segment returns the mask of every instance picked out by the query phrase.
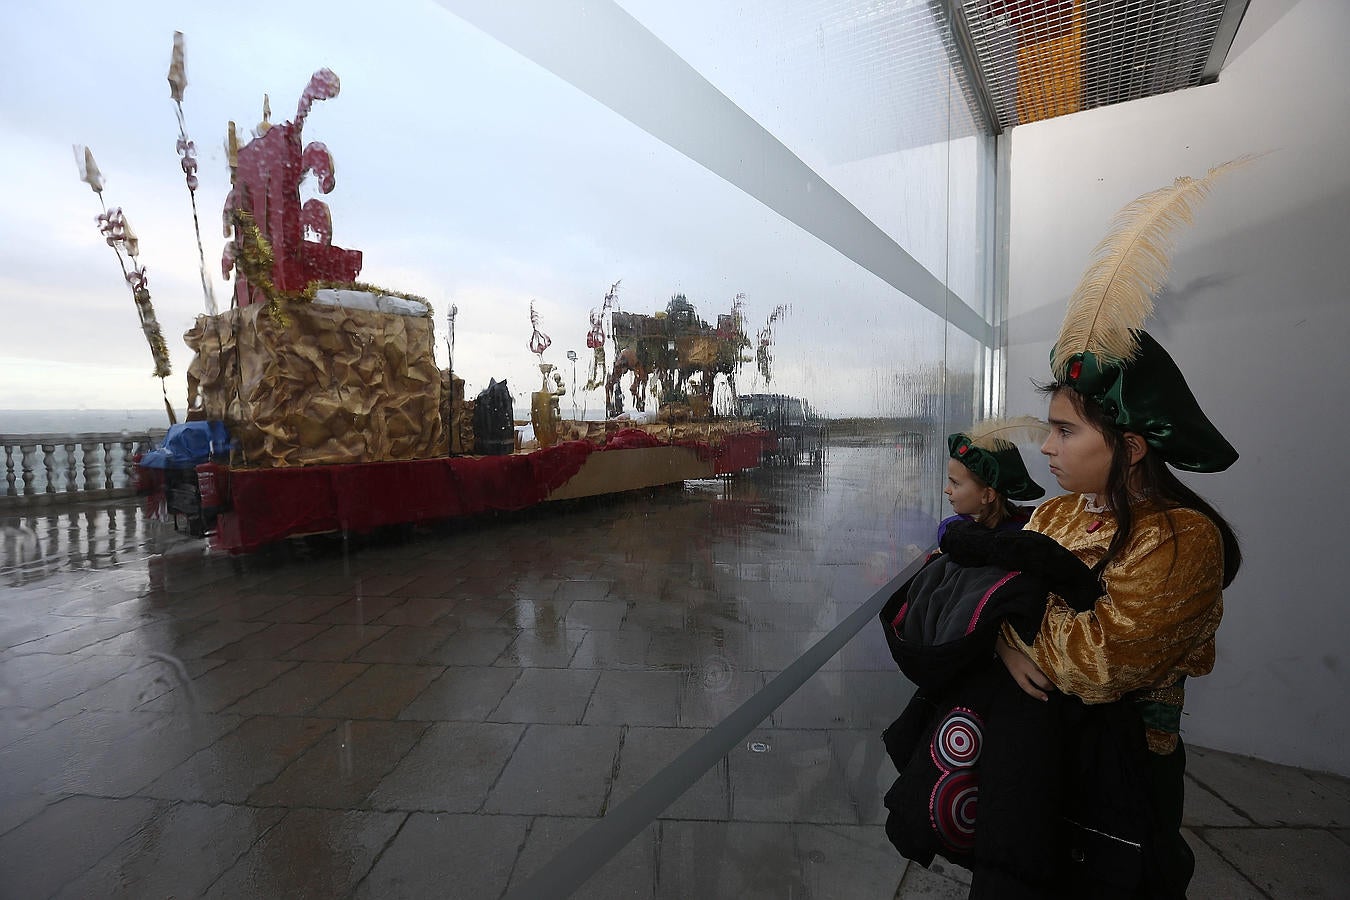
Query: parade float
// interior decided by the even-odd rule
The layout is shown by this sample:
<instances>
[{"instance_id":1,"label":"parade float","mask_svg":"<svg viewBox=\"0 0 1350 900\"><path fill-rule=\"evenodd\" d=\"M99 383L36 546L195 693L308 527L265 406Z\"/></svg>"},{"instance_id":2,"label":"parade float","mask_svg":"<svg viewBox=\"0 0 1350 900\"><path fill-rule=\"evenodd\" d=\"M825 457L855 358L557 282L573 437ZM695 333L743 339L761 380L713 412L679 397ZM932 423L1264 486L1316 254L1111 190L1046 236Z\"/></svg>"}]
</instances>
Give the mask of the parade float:
<instances>
[{"instance_id":1,"label":"parade float","mask_svg":"<svg viewBox=\"0 0 1350 900\"><path fill-rule=\"evenodd\" d=\"M273 125L267 105L251 139L241 144L235 124L229 123L227 149L231 187L225 203L222 275L234 279L228 308L218 311L202 253L202 283L206 309L184 336L189 349L187 423L173 426L165 446L141 462L138 472L151 507L188 513L222 551L245 552L285 538L327 532L366 532L383 526L522 509L546 502L621 492L727 474L756 467L776 437L735 414L735 375L750 345L743 328L742 295L710 326L682 294L651 316L621 312L616 282L590 317L591 373L587 389L605 388L608 417L603 421L568 421L559 413L564 379L545 355L551 344L531 303L528 349L536 355L542 385L529 397L530 421L516 421L509 387L495 380L471 401L453 364L454 305L446 316L449 367L437 367L433 308L424 298L359 282L363 253L335 245L330 206L317 197L301 201L301 181L311 174L324 196L335 189L333 157L325 144L302 137L313 103L338 96L341 84L333 72L321 68L303 91L293 120ZM169 373L168 351L156 325L138 243L121 210L105 208L99 224L122 264L161 379ZM179 152L197 223L195 147L187 136L181 109L185 79L181 36L176 36L169 81L179 120ZM76 148L82 177L103 200L102 180L90 150ZM614 364L605 363L606 340L613 341ZM624 381L634 409L623 408Z\"/></svg>"}]
</instances>

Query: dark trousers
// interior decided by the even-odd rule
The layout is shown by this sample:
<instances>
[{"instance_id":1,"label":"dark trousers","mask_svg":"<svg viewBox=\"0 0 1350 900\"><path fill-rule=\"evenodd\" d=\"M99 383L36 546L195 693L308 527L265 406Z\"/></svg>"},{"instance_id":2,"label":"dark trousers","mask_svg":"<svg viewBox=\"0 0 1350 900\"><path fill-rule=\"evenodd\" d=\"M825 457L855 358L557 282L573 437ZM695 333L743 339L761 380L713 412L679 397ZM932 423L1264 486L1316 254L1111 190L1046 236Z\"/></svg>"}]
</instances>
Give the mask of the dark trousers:
<instances>
[{"instance_id":1,"label":"dark trousers","mask_svg":"<svg viewBox=\"0 0 1350 900\"><path fill-rule=\"evenodd\" d=\"M1063 854L1062 882L1056 885L1034 884L1003 867L975 865L970 898L997 900L1185 900L1187 887L1194 873L1195 856L1180 833L1184 803L1185 748L1180 740L1174 753L1164 756L1149 753L1140 775L1148 802L1152 833L1143 842L1142 852L1116 841L1070 828L1059 849Z\"/></svg>"}]
</instances>

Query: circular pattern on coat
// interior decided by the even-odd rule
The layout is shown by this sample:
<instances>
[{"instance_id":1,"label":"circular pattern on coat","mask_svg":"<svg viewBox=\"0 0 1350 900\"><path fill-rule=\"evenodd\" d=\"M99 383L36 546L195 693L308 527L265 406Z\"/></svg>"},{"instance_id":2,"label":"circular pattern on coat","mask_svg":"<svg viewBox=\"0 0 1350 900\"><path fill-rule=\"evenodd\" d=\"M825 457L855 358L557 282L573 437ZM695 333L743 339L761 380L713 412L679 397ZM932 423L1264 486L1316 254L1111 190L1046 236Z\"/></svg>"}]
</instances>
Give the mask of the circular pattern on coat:
<instances>
[{"instance_id":1,"label":"circular pattern on coat","mask_svg":"<svg viewBox=\"0 0 1350 900\"><path fill-rule=\"evenodd\" d=\"M967 768L945 775L935 787L930 810L933 827L944 846L953 852L968 853L973 849L978 797L978 775Z\"/></svg>"},{"instance_id":2,"label":"circular pattern on coat","mask_svg":"<svg viewBox=\"0 0 1350 900\"><path fill-rule=\"evenodd\" d=\"M966 710L957 709L952 711L934 732L933 747L935 753L943 766L956 769L973 767L979 759L982 743L982 724L978 717Z\"/></svg>"}]
</instances>

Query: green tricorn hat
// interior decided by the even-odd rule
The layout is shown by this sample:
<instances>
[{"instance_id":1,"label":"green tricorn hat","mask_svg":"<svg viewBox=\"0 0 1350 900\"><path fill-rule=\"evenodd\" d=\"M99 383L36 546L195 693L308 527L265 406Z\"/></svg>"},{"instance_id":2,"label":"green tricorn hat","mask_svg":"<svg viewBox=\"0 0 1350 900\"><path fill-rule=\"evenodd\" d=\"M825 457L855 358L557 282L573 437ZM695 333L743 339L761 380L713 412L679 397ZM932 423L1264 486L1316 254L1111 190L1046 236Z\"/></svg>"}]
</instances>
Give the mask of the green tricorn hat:
<instances>
[{"instance_id":1,"label":"green tricorn hat","mask_svg":"<svg viewBox=\"0 0 1350 900\"><path fill-rule=\"evenodd\" d=\"M1212 168L1203 178L1178 177L1172 184L1137 198L1118 212L1108 235L1094 248L1093 257L1070 299L1063 324L1050 356L1053 378L1099 404L1119 428L1139 434L1170 465L1188 472L1218 472L1230 467L1239 455L1206 417L1172 358L1141 326L1153 311L1153 297L1167 281L1173 247L1172 230L1193 220L1193 207L1209 193L1213 184L1222 174L1249 161L1243 158Z\"/></svg>"},{"instance_id":2,"label":"green tricorn hat","mask_svg":"<svg viewBox=\"0 0 1350 900\"><path fill-rule=\"evenodd\" d=\"M1011 500L1033 500L1044 496L1045 490L1032 480L1017 448L1013 441L1025 438L1043 439L1047 431L1044 423L1030 417L1008 420L989 420L971 428L968 433L958 432L948 436L949 456L962 464L984 483Z\"/></svg>"},{"instance_id":3,"label":"green tricorn hat","mask_svg":"<svg viewBox=\"0 0 1350 900\"><path fill-rule=\"evenodd\" d=\"M1132 358L1120 363L1108 362L1090 350L1070 356L1061 378L1062 382L1098 404L1120 429L1138 434L1169 464L1178 469L1201 473L1224 471L1238 459L1238 453L1204 414L1176 364L1162 346L1146 332L1135 331L1138 349Z\"/></svg>"}]
</instances>

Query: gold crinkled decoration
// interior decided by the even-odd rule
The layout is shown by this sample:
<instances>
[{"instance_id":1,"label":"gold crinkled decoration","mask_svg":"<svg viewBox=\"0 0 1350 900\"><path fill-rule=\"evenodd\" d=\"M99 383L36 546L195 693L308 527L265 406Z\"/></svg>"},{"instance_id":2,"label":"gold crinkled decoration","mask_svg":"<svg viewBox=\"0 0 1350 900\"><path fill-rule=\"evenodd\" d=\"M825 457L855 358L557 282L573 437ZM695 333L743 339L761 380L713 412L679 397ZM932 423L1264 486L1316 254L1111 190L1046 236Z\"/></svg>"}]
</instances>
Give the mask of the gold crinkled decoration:
<instances>
[{"instance_id":1,"label":"gold crinkled decoration","mask_svg":"<svg viewBox=\"0 0 1350 900\"><path fill-rule=\"evenodd\" d=\"M210 317L200 315L184 339L195 355L188 369L189 405L211 419L222 419L240 444L244 464L266 467L382 461L445 456L448 442L440 417L441 379L434 358L431 319L291 302L281 323L269 313L268 304L255 304Z\"/></svg>"}]
</instances>

